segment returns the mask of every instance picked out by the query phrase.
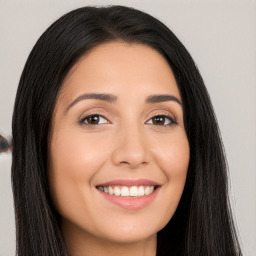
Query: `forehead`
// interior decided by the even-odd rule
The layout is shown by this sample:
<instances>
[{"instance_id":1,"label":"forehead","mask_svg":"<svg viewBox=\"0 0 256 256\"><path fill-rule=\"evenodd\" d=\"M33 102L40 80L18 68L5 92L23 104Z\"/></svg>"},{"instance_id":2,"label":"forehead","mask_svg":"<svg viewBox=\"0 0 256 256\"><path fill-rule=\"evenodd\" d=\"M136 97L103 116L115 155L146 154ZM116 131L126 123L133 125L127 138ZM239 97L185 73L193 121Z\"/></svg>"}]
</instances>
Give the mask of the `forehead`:
<instances>
[{"instance_id":1,"label":"forehead","mask_svg":"<svg viewBox=\"0 0 256 256\"><path fill-rule=\"evenodd\" d=\"M67 76L62 86L61 95L67 98L71 98L76 97L85 91L90 92L101 92L121 94L133 94L166 93L171 93L179 98L179 91L172 71L167 61L158 51L147 45L121 42L109 42L100 45L92 49L83 56L80 59L71 69Z\"/></svg>"}]
</instances>

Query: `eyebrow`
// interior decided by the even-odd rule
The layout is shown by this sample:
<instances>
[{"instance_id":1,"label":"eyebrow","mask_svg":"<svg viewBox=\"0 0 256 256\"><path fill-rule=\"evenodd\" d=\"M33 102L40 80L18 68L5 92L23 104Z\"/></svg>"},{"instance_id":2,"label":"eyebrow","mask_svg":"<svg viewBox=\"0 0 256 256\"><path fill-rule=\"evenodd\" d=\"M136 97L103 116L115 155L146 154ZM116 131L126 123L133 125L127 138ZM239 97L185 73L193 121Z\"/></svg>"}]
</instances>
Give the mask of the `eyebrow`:
<instances>
[{"instance_id":1,"label":"eyebrow","mask_svg":"<svg viewBox=\"0 0 256 256\"><path fill-rule=\"evenodd\" d=\"M83 94L78 97L67 106L66 112L72 107L79 102L83 100L90 99L95 99L105 101L111 103L116 103L118 98L117 96L111 94L99 93L91 93L89 94ZM177 103L182 106L182 104L181 100L176 97L172 95L164 94L160 94L158 95L150 95L146 98L145 103L148 104L160 103L161 102L173 101Z\"/></svg>"},{"instance_id":2,"label":"eyebrow","mask_svg":"<svg viewBox=\"0 0 256 256\"><path fill-rule=\"evenodd\" d=\"M146 98L145 103L150 104L163 102L170 101L174 101L181 105L182 107L182 103L181 100L176 97L172 95L163 94L163 95L161 94L159 95L151 95Z\"/></svg>"}]
</instances>

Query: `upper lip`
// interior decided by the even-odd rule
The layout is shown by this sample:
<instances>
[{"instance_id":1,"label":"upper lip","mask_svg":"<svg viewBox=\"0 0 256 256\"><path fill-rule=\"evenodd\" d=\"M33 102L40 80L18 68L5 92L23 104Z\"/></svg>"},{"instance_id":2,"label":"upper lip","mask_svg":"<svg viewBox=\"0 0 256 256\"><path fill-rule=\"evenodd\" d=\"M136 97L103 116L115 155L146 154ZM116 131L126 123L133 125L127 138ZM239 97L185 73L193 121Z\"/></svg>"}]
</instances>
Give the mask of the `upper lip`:
<instances>
[{"instance_id":1,"label":"upper lip","mask_svg":"<svg viewBox=\"0 0 256 256\"><path fill-rule=\"evenodd\" d=\"M162 185L157 182L147 179L115 179L117 180L112 180L107 182L98 184L96 187L102 186L103 187L118 185L125 186L158 186Z\"/></svg>"}]
</instances>

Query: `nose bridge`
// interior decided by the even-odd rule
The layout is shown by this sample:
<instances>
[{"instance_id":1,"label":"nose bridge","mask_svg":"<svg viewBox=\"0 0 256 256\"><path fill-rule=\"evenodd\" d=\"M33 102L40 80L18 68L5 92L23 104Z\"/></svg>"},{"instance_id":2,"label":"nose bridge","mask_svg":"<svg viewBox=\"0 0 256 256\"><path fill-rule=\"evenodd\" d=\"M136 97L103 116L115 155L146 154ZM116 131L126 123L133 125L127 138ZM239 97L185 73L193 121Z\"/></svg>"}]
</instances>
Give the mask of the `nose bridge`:
<instances>
[{"instance_id":1,"label":"nose bridge","mask_svg":"<svg viewBox=\"0 0 256 256\"><path fill-rule=\"evenodd\" d=\"M131 168L135 168L141 164L144 164L148 162L148 150L147 143L144 132L143 125L138 125L140 124L134 122L129 125L124 125L120 128L116 137L115 147L112 155L113 161L115 165L126 164L130 166Z\"/></svg>"}]
</instances>

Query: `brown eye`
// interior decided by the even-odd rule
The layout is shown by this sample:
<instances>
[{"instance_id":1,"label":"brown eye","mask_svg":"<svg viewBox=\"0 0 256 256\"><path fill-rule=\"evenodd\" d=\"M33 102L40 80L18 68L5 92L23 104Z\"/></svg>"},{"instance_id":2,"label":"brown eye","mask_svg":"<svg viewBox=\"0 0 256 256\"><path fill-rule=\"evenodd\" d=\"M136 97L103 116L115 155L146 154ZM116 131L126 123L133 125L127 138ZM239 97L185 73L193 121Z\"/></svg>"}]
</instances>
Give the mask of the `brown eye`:
<instances>
[{"instance_id":1,"label":"brown eye","mask_svg":"<svg viewBox=\"0 0 256 256\"><path fill-rule=\"evenodd\" d=\"M172 117L163 115L157 115L159 116L155 116L151 118L149 123L153 124L154 125L166 126L170 126L174 124L177 124L176 120Z\"/></svg>"},{"instance_id":2,"label":"brown eye","mask_svg":"<svg viewBox=\"0 0 256 256\"><path fill-rule=\"evenodd\" d=\"M91 124L98 124L99 120L100 119L98 115L93 115L95 116L89 116L87 119L88 123Z\"/></svg>"},{"instance_id":3,"label":"brown eye","mask_svg":"<svg viewBox=\"0 0 256 256\"><path fill-rule=\"evenodd\" d=\"M153 124L160 125L164 125L165 121L166 118L162 116L157 116L153 118L152 117L153 123Z\"/></svg>"},{"instance_id":4,"label":"brown eye","mask_svg":"<svg viewBox=\"0 0 256 256\"><path fill-rule=\"evenodd\" d=\"M105 121L105 122L103 121L107 119L102 116L97 114L93 114L93 115L86 116L86 117L79 121L83 124L88 125L95 125L107 123L109 122Z\"/></svg>"}]
</instances>

